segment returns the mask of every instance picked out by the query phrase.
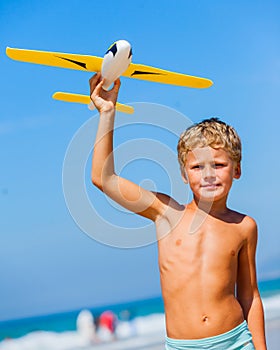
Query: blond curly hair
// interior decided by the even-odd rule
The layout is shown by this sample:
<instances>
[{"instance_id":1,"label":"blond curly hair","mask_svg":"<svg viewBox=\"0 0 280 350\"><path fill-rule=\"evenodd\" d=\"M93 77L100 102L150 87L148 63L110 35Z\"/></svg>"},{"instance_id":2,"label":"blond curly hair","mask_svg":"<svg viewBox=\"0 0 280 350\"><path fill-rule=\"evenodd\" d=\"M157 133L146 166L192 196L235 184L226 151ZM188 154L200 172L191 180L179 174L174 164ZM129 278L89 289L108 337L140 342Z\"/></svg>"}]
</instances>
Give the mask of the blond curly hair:
<instances>
[{"instance_id":1,"label":"blond curly hair","mask_svg":"<svg viewBox=\"0 0 280 350\"><path fill-rule=\"evenodd\" d=\"M236 163L240 163L241 159L241 141L235 129L231 126L222 121L217 118L209 118L211 119L206 119L199 123L197 123L188 128L182 133L178 142L177 150L178 152L178 158L181 169L185 167L187 153L195 148L199 148L209 146L216 149L221 148L227 151L232 160L236 162Z\"/></svg>"}]
</instances>

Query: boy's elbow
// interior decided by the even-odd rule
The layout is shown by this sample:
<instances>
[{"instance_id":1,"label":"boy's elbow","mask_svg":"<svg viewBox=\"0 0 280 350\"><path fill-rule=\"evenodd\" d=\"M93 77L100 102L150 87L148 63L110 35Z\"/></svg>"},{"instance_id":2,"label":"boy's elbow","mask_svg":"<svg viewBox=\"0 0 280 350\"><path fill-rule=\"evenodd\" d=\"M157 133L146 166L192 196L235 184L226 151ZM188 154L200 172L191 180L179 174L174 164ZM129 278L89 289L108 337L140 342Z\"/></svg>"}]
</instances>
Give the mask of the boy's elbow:
<instances>
[{"instance_id":1,"label":"boy's elbow","mask_svg":"<svg viewBox=\"0 0 280 350\"><path fill-rule=\"evenodd\" d=\"M91 176L91 180L93 185L99 189L104 192L106 187L106 191L109 190L109 191L115 188L116 188L117 184L115 180L118 178L115 174L109 175L111 176L102 177L92 173Z\"/></svg>"},{"instance_id":2,"label":"boy's elbow","mask_svg":"<svg viewBox=\"0 0 280 350\"><path fill-rule=\"evenodd\" d=\"M91 181L93 185L102 191L103 189L101 178L96 176L93 173L91 176Z\"/></svg>"}]
</instances>

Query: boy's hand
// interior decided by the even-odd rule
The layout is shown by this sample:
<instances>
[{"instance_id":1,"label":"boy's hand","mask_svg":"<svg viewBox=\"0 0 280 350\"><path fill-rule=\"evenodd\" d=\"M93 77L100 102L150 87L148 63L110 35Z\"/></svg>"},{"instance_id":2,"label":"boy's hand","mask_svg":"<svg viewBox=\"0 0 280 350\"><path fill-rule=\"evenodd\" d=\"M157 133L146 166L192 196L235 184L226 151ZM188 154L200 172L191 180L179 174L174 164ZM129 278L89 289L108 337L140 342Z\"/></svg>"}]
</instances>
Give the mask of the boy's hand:
<instances>
[{"instance_id":1,"label":"boy's hand","mask_svg":"<svg viewBox=\"0 0 280 350\"><path fill-rule=\"evenodd\" d=\"M102 80L101 79L101 74L97 73L89 80L90 88L90 96L93 103L100 113L105 112L114 111L116 102L117 101L118 93L120 86L120 79L117 79L114 83L114 85L112 89L108 91L105 91L102 87L104 81Z\"/></svg>"}]
</instances>

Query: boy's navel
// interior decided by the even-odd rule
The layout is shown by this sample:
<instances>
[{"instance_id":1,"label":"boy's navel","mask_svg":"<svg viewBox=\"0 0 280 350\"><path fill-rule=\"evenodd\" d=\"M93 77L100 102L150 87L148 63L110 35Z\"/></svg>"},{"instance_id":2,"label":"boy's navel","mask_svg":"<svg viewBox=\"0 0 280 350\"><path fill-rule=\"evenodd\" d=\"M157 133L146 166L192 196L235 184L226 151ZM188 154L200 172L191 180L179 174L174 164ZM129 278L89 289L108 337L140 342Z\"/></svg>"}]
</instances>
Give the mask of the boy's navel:
<instances>
[{"instance_id":1,"label":"boy's navel","mask_svg":"<svg viewBox=\"0 0 280 350\"><path fill-rule=\"evenodd\" d=\"M208 319L207 315L203 315L202 320L203 322L207 322L208 320Z\"/></svg>"}]
</instances>

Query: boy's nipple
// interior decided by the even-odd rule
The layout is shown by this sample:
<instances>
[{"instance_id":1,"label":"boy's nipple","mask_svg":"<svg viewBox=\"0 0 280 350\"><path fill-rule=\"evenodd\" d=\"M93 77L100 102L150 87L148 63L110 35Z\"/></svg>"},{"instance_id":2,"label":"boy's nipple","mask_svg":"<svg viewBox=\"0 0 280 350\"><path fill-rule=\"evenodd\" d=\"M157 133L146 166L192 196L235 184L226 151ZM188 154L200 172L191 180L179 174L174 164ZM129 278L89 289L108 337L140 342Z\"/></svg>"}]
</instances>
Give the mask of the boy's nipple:
<instances>
[{"instance_id":1,"label":"boy's nipple","mask_svg":"<svg viewBox=\"0 0 280 350\"><path fill-rule=\"evenodd\" d=\"M180 246L182 242L182 240L181 239L177 239L176 242L176 246Z\"/></svg>"}]
</instances>

